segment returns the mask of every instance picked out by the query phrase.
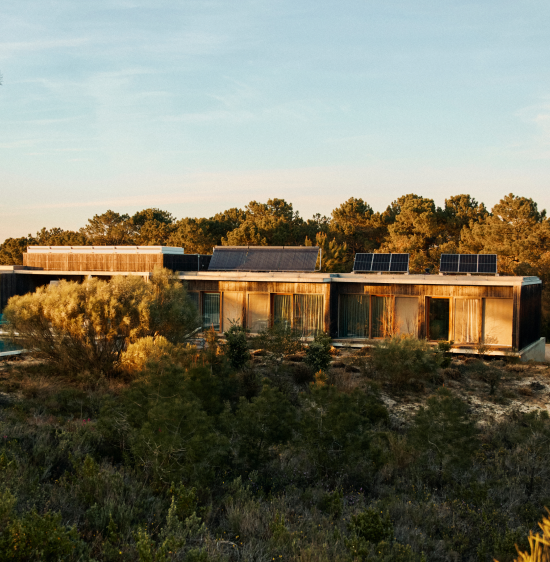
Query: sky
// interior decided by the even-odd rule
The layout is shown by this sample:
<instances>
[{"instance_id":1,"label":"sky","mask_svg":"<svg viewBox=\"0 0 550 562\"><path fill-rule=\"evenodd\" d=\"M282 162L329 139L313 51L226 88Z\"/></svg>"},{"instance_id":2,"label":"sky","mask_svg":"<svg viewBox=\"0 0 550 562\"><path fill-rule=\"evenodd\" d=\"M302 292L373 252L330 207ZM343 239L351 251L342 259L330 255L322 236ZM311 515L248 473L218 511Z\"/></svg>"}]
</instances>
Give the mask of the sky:
<instances>
[{"instance_id":1,"label":"sky","mask_svg":"<svg viewBox=\"0 0 550 562\"><path fill-rule=\"evenodd\" d=\"M178 218L203 216L275 197L287 199L307 219L317 212L327 215L350 197L361 197L379 212L401 195L415 192L443 205L446 197L467 192L490 208L508 193L534 198L540 208L550 208L550 2L497 0L322 0L167 1L163 0L2 0L0 16L0 238L24 236L43 227L80 228L90 217L110 209L131 214L150 206L169 211Z\"/></svg>"}]
</instances>

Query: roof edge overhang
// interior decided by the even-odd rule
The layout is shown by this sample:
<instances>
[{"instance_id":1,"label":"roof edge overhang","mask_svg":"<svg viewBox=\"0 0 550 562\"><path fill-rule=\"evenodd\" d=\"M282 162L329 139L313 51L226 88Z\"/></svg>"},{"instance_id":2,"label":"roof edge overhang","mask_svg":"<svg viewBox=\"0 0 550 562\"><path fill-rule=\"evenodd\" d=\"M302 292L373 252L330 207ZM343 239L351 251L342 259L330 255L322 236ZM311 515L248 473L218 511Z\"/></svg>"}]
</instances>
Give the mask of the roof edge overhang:
<instances>
[{"instance_id":1,"label":"roof edge overhang","mask_svg":"<svg viewBox=\"0 0 550 562\"><path fill-rule=\"evenodd\" d=\"M537 277L499 276L461 276L378 274L356 274L350 273L346 274L301 272L270 272L236 271L206 271L194 272L178 272L179 278L184 280L251 281L293 282L326 283L385 284L416 285L506 286L519 286L541 284L541 280Z\"/></svg>"}]
</instances>

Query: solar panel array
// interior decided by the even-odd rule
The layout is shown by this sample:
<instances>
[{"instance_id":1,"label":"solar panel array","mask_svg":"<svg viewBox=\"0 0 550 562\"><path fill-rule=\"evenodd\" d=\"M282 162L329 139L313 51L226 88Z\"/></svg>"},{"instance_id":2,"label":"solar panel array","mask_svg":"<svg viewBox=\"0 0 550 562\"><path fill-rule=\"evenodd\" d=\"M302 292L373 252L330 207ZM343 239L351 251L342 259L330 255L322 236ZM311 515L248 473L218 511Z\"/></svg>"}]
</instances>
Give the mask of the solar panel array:
<instances>
[{"instance_id":1,"label":"solar panel array","mask_svg":"<svg viewBox=\"0 0 550 562\"><path fill-rule=\"evenodd\" d=\"M460 254L442 254L440 262L440 272L445 273L480 273L497 274L497 255L493 254L476 254L472 255Z\"/></svg>"},{"instance_id":2,"label":"solar panel array","mask_svg":"<svg viewBox=\"0 0 550 562\"><path fill-rule=\"evenodd\" d=\"M386 272L407 273L409 266L409 254L395 254L387 253L375 254L371 253L367 254L357 253L355 257L353 269L354 272Z\"/></svg>"},{"instance_id":3,"label":"solar panel array","mask_svg":"<svg viewBox=\"0 0 550 562\"><path fill-rule=\"evenodd\" d=\"M319 251L319 247L215 247L208 269L210 271L296 271L311 272L315 271Z\"/></svg>"}]
</instances>

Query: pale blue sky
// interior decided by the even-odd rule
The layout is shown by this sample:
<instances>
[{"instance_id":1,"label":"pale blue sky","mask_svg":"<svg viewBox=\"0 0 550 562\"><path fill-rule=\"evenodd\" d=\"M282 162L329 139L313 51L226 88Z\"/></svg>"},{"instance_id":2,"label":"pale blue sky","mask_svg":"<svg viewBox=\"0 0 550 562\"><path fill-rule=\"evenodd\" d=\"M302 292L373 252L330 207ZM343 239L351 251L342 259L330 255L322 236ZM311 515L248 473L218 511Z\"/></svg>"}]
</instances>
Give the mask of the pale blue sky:
<instances>
[{"instance_id":1,"label":"pale blue sky","mask_svg":"<svg viewBox=\"0 0 550 562\"><path fill-rule=\"evenodd\" d=\"M151 206L168 210L176 216L205 216L255 200L281 196L294 204L304 217L330 211L351 196L364 198L378 211L399 196L413 191L442 203L447 196L467 192L491 206L508 192L533 197L541 207L550 207L550 3L544 1L460 0L261 1L3 0L0 7L0 167L0 240L37 231L41 226L77 229L89 218L108 209L130 213Z\"/></svg>"}]
</instances>

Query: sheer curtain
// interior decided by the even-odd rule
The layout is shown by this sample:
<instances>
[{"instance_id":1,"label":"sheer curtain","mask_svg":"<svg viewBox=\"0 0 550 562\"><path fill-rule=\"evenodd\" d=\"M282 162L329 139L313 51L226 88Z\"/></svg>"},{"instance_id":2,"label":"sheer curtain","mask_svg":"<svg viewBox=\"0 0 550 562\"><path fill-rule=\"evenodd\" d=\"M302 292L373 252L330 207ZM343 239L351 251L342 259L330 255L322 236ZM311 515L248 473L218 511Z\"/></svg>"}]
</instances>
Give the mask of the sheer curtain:
<instances>
[{"instance_id":1,"label":"sheer curtain","mask_svg":"<svg viewBox=\"0 0 550 562\"><path fill-rule=\"evenodd\" d=\"M477 343L479 340L479 299L455 299L455 333L454 338L457 343Z\"/></svg>"},{"instance_id":2,"label":"sheer curtain","mask_svg":"<svg viewBox=\"0 0 550 562\"><path fill-rule=\"evenodd\" d=\"M372 328L371 332L373 338L381 338L390 336L393 332L393 310L391 304L391 297L387 296L372 296Z\"/></svg>"},{"instance_id":3,"label":"sheer curtain","mask_svg":"<svg viewBox=\"0 0 550 562\"><path fill-rule=\"evenodd\" d=\"M207 329L212 328L217 331L220 331L220 293L203 293L203 327Z\"/></svg>"},{"instance_id":4,"label":"sheer curtain","mask_svg":"<svg viewBox=\"0 0 550 562\"><path fill-rule=\"evenodd\" d=\"M369 338L369 295L341 295L339 301L339 337L345 337Z\"/></svg>"},{"instance_id":5,"label":"sheer curtain","mask_svg":"<svg viewBox=\"0 0 550 562\"><path fill-rule=\"evenodd\" d=\"M303 295L299 294L294 296L294 328L301 333L302 337L309 337L313 336L318 332L323 331L323 325L324 299L323 295Z\"/></svg>"},{"instance_id":6,"label":"sheer curtain","mask_svg":"<svg viewBox=\"0 0 550 562\"><path fill-rule=\"evenodd\" d=\"M275 325L279 325L285 328L285 329L291 327L292 312L292 295L274 295L274 299L273 304L274 304L273 319Z\"/></svg>"}]
</instances>

